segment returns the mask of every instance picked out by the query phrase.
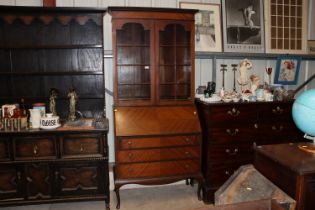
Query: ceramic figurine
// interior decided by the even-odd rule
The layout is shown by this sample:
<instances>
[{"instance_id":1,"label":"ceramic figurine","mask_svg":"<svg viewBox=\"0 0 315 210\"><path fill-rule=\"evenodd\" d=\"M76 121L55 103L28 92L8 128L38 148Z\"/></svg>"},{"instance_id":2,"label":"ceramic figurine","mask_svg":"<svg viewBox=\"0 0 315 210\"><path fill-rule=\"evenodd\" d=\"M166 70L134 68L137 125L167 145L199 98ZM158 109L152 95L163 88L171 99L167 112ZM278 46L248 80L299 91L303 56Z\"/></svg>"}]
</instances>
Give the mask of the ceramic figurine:
<instances>
[{"instance_id":1,"label":"ceramic figurine","mask_svg":"<svg viewBox=\"0 0 315 210\"><path fill-rule=\"evenodd\" d=\"M67 95L69 99L69 114L68 119L72 121L74 121L76 118L75 114L76 112L76 106L78 98L77 94L76 93L74 88L72 86L69 90L68 95Z\"/></svg>"},{"instance_id":2,"label":"ceramic figurine","mask_svg":"<svg viewBox=\"0 0 315 210\"><path fill-rule=\"evenodd\" d=\"M254 95L256 95L256 91L258 88L260 84L260 79L259 77L255 75L251 75L250 77L251 83L251 91L252 95L256 96Z\"/></svg>"},{"instance_id":3,"label":"ceramic figurine","mask_svg":"<svg viewBox=\"0 0 315 210\"><path fill-rule=\"evenodd\" d=\"M58 95L58 90L54 88L51 88L50 90L50 94L49 109L51 114L52 112L53 116L57 116L56 105L56 99Z\"/></svg>"},{"instance_id":4,"label":"ceramic figurine","mask_svg":"<svg viewBox=\"0 0 315 210\"><path fill-rule=\"evenodd\" d=\"M249 89L248 84L249 86L249 80L247 71L251 69L252 67L252 63L247 59L245 59L240 62L239 67L240 76L237 80L239 84L240 86L241 84L241 89L244 94Z\"/></svg>"}]
</instances>

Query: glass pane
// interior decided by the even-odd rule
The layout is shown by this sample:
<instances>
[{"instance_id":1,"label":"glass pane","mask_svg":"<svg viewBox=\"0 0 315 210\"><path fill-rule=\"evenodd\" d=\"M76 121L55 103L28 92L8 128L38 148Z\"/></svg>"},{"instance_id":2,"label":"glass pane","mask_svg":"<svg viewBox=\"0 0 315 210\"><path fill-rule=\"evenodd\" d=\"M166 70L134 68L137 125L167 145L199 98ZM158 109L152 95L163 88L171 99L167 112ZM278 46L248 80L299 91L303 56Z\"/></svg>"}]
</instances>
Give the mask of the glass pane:
<instances>
[{"instance_id":1,"label":"glass pane","mask_svg":"<svg viewBox=\"0 0 315 210\"><path fill-rule=\"evenodd\" d=\"M160 69L160 84L173 83L175 83L175 72L176 74L175 66L161 66Z\"/></svg>"},{"instance_id":2,"label":"glass pane","mask_svg":"<svg viewBox=\"0 0 315 210\"><path fill-rule=\"evenodd\" d=\"M173 84L169 84L167 85L164 84L160 85L160 99L175 99L175 85Z\"/></svg>"},{"instance_id":3,"label":"glass pane","mask_svg":"<svg viewBox=\"0 0 315 210\"><path fill-rule=\"evenodd\" d=\"M150 96L151 88L149 84L142 84L140 85L118 85L118 98L121 99L145 99L150 100Z\"/></svg>"},{"instance_id":4,"label":"glass pane","mask_svg":"<svg viewBox=\"0 0 315 210\"><path fill-rule=\"evenodd\" d=\"M125 47L117 47L117 64L119 65L123 64L136 65L142 64L145 65L149 65L150 61L150 48L148 47L135 47L127 46Z\"/></svg>"},{"instance_id":5,"label":"glass pane","mask_svg":"<svg viewBox=\"0 0 315 210\"><path fill-rule=\"evenodd\" d=\"M176 44L179 45L190 45L190 33L191 35L190 31L186 31L184 26L180 25L176 25ZM200 27L200 33L203 33L202 30L210 30L210 19L209 22L209 26L207 27ZM205 22L204 24L206 24Z\"/></svg>"},{"instance_id":6,"label":"glass pane","mask_svg":"<svg viewBox=\"0 0 315 210\"><path fill-rule=\"evenodd\" d=\"M176 50L176 64L180 65L181 64L190 64L191 60L190 53L191 52L190 47L177 47Z\"/></svg>"},{"instance_id":7,"label":"glass pane","mask_svg":"<svg viewBox=\"0 0 315 210\"><path fill-rule=\"evenodd\" d=\"M174 45L175 43L175 25L173 24L171 25L169 25L165 27L165 30L159 32L160 46L163 45Z\"/></svg>"},{"instance_id":8,"label":"glass pane","mask_svg":"<svg viewBox=\"0 0 315 210\"><path fill-rule=\"evenodd\" d=\"M176 83L179 84L183 84L183 83L185 84L190 83L191 75L191 67L189 66L177 66L176 73Z\"/></svg>"},{"instance_id":9,"label":"glass pane","mask_svg":"<svg viewBox=\"0 0 315 210\"><path fill-rule=\"evenodd\" d=\"M116 34L117 44L120 45L149 45L150 43L150 31L148 30L144 30L144 27L139 23L126 23L122 28L121 30L117 30Z\"/></svg>"},{"instance_id":10,"label":"glass pane","mask_svg":"<svg viewBox=\"0 0 315 210\"><path fill-rule=\"evenodd\" d=\"M175 49L174 47L160 47L160 65L173 64L175 64L176 60L175 59L176 54Z\"/></svg>"},{"instance_id":11,"label":"glass pane","mask_svg":"<svg viewBox=\"0 0 315 210\"><path fill-rule=\"evenodd\" d=\"M180 84L176 86L177 99L190 99L190 83L186 84Z\"/></svg>"},{"instance_id":12,"label":"glass pane","mask_svg":"<svg viewBox=\"0 0 315 210\"><path fill-rule=\"evenodd\" d=\"M142 84L144 83L149 84L150 82L150 69L146 66L119 66L118 69L118 76L117 74L118 80L118 84Z\"/></svg>"}]
</instances>

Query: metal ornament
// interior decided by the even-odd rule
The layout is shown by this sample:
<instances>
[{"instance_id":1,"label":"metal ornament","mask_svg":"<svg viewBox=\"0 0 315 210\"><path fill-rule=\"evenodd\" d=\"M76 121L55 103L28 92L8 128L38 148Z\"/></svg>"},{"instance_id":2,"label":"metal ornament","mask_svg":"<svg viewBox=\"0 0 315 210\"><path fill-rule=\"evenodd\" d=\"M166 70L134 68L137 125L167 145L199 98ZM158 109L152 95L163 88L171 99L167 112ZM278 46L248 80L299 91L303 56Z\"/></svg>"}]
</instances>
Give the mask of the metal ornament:
<instances>
[{"instance_id":1,"label":"metal ornament","mask_svg":"<svg viewBox=\"0 0 315 210\"><path fill-rule=\"evenodd\" d=\"M233 91L236 92L236 77L235 73L237 70L237 68L238 64L231 64L233 73Z\"/></svg>"}]
</instances>

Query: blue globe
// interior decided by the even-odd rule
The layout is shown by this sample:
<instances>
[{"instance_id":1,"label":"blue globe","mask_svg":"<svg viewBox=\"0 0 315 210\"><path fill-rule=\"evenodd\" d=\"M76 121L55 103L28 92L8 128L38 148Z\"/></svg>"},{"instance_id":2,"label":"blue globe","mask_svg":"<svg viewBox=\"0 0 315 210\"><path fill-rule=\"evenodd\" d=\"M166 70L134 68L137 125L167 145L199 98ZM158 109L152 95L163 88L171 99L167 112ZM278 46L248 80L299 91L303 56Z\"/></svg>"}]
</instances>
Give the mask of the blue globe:
<instances>
[{"instance_id":1,"label":"blue globe","mask_svg":"<svg viewBox=\"0 0 315 210\"><path fill-rule=\"evenodd\" d=\"M315 89L311 89L302 93L302 94L297 97L293 105L292 112L292 116L295 123L298 128L305 133L312 136L315 136Z\"/></svg>"}]
</instances>

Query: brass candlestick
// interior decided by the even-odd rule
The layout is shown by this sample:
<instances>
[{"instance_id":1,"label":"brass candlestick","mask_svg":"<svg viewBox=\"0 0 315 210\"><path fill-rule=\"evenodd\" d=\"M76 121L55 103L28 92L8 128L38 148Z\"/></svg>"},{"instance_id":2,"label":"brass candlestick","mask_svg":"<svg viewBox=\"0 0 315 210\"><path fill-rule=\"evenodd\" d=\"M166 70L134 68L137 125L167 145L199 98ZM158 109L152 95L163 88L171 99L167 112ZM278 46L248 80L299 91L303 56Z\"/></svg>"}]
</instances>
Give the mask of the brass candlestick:
<instances>
[{"instance_id":1,"label":"brass candlestick","mask_svg":"<svg viewBox=\"0 0 315 210\"><path fill-rule=\"evenodd\" d=\"M222 73L222 87L224 90L225 86L225 72L228 70L226 69L227 65L225 64L221 64L221 69L220 70Z\"/></svg>"},{"instance_id":2,"label":"brass candlestick","mask_svg":"<svg viewBox=\"0 0 315 210\"><path fill-rule=\"evenodd\" d=\"M236 77L235 73L237 70L237 68L235 68L239 65L237 64L231 64L233 73L233 91L236 92Z\"/></svg>"}]
</instances>

